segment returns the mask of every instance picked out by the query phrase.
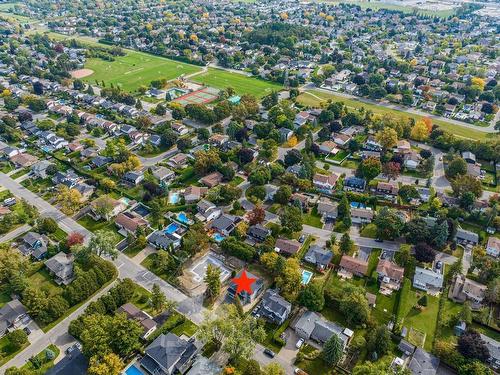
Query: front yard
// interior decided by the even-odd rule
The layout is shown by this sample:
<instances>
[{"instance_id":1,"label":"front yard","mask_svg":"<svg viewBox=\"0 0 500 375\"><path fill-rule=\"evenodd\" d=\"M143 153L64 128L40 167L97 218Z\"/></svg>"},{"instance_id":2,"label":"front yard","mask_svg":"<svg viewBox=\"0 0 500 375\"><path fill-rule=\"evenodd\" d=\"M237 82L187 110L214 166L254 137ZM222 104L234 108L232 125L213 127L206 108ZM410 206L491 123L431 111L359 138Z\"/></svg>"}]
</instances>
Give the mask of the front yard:
<instances>
[{"instance_id":1,"label":"front yard","mask_svg":"<svg viewBox=\"0 0 500 375\"><path fill-rule=\"evenodd\" d=\"M96 221L92 219L89 215L85 215L77 221L81 225L87 229L92 232L103 229L114 233L114 239L113 241L115 245L119 243L123 238L118 232L117 228L113 221Z\"/></svg>"},{"instance_id":2,"label":"front yard","mask_svg":"<svg viewBox=\"0 0 500 375\"><path fill-rule=\"evenodd\" d=\"M321 216L319 215L317 211L317 207L315 205L315 207L311 209L311 211L306 214L302 215L303 223L303 224L315 227L320 229L324 226L321 220Z\"/></svg>"}]
</instances>

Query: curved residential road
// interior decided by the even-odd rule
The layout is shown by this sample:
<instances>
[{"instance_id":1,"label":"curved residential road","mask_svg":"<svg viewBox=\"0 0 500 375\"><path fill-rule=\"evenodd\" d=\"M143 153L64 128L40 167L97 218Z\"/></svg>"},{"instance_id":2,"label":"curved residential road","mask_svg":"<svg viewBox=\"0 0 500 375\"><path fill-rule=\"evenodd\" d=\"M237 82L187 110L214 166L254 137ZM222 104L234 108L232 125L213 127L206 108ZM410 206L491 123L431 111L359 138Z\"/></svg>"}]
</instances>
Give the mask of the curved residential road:
<instances>
[{"instance_id":1,"label":"curved residential road","mask_svg":"<svg viewBox=\"0 0 500 375\"><path fill-rule=\"evenodd\" d=\"M447 122L453 124L487 133L496 133L495 127L495 120L490 122L489 126L485 127L478 126L461 121L432 114L421 110L384 102L380 102L336 91L325 89L317 86L312 83L307 83L300 88L301 92L308 92L308 90L315 90L357 101L362 103L380 106L395 110L409 113ZM309 92L309 95L315 96L317 98L314 94Z\"/></svg>"},{"instance_id":2,"label":"curved residential road","mask_svg":"<svg viewBox=\"0 0 500 375\"><path fill-rule=\"evenodd\" d=\"M176 301L178 305L177 310L191 319L194 323L198 324L202 322L205 310L202 304L202 298L190 298L142 266L135 263L125 255L120 253L114 263L118 270L118 275L120 279L129 278L148 290L152 289L153 284L158 284L168 299ZM95 300L107 291L112 285L108 286L100 291L83 305L47 333L42 336L0 368L0 373L4 372L7 367L23 365L31 357L37 354L52 343L64 348L70 345L74 340L67 332L68 324L82 313L88 303ZM3 173L0 173L0 185L11 191L13 195L24 199L37 208L41 216L54 218L65 233L77 232L82 234L87 242L91 238L91 232L50 204Z\"/></svg>"}]
</instances>

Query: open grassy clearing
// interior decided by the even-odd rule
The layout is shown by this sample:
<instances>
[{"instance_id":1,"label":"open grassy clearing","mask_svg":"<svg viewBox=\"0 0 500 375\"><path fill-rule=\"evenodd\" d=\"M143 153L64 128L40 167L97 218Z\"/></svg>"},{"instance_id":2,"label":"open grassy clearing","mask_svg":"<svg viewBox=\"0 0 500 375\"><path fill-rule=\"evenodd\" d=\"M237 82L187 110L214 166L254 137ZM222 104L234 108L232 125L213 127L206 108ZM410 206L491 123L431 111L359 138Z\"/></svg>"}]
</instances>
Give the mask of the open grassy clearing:
<instances>
[{"instance_id":1,"label":"open grassy clearing","mask_svg":"<svg viewBox=\"0 0 500 375\"><path fill-rule=\"evenodd\" d=\"M434 17L447 18L454 15L456 13L456 9L446 9L434 11L432 10L421 9L414 7L402 5L385 3L380 1L373 1L343 0L319 0L325 2L341 4L347 4L360 6L363 9L368 9L377 10L382 9L398 11L408 14L412 14L415 13L421 15Z\"/></svg>"},{"instance_id":2,"label":"open grassy clearing","mask_svg":"<svg viewBox=\"0 0 500 375\"><path fill-rule=\"evenodd\" d=\"M238 95L250 94L260 98L274 91L278 91L282 89L282 86L273 82L264 80L254 77L249 77L242 74L234 73L219 69L209 68L207 72L192 77L190 80L220 89L224 89L228 87L232 87Z\"/></svg>"},{"instance_id":3,"label":"open grassy clearing","mask_svg":"<svg viewBox=\"0 0 500 375\"><path fill-rule=\"evenodd\" d=\"M419 115L393 109L378 105L366 103L353 99L349 99L338 95L317 90L311 90L303 93L298 97L298 102L308 106L318 107L322 101L326 101L330 99L334 101L339 101L344 103L347 107L357 109L363 107L366 109L378 114L390 114L420 120L426 116ZM492 133L487 133L477 130L453 124L442 120L432 119L432 122L441 128L457 136L478 140L496 137L496 135Z\"/></svg>"},{"instance_id":4,"label":"open grassy clearing","mask_svg":"<svg viewBox=\"0 0 500 375\"><path fill-rule=\"evenodd\" d=\"M115 61L111 62L96 58L88 59L85 64L85 68L93 70L93 74L84 79L89 82L100 81L105 81L107 86L112 83L113 85L118 86L127 91L134 91L142 85L149 86L149 83L153 80L165 78L168 80L174 79L184 74L190 74L199 71L199 67L168 59L136 51L126 50L127 55L116 57Z\"/></svg>"}]
</instances>

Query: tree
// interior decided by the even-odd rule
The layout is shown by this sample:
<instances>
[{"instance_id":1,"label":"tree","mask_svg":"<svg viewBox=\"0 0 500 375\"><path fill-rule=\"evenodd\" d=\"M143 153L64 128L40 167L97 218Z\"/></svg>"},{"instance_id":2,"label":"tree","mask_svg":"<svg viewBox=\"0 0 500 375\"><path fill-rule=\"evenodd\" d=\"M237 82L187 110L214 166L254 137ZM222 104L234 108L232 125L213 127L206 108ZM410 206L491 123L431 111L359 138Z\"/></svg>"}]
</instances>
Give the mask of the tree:
<instances>
[{"instance_id":1,"label":"tree","mask_svg":"<svg viewBox=\"0 0 500 375\"><path fill-rule=\"evenodd\" d=\"M488 287L485 294L486 299L492 303L496 304L500 303L500 278L495 278L488 283Z\"/></svg>"},{"instance_id":2,"label":"tree","mask_svg":"<svg viewBox=\"0 0 500 375\"><path fill-rule=\"evenodd\" d=\"M158 284L154 283L152 288L151 303L153 309L157 312L161 312L165 305L166 301L166 297L164 293L160 288Z\"/></svg>"},{"instance_id":3,"label":"tree","mask_svg":"<svg viewBox=\"0 0 500 375\"><path fill-rule=\"evenodd\" d=\"M263 207L258 205L257 205L249 212L247 216L249 224L251 226L262 223L265 219L265 211Z\"/></svg>"},{"instance_id":4,"label":"tree","mask_svg":"<svg viewBox=\"0 0 500 375\"><path fill-rule=\"evenodd\" d=\"M114 245L115 241L115 234L109 230L101 229L96 231L90 240L88 247L87 252L95 254L100 257L104 256L108 256L114 259L117 257L118 253Z\"/></svg>"},{"instance_id":5,"label":"tree","mask_svg":"<svg viewBox=\"0 0 500 375\"><path fill-rule=\"evenodd\" d=\"M31 317L36 319L40 314L46 310L47 306L47 298L46 293L32 286L30 286L24 290L22 297L22 301Z\"/></svg>"},{"instance_id":6,"label":"tree","mask_svg":"<svg viewBox=\"0 0 500 375\"><path fill-rule=\"evenodd\" d=\"M429 135L430 131L424 121L417 121L411 130L410 137L414 140L419 141L423 141L427 139Z\"/></svg>"},{"instance_id":7,"label":"tree","mask_svg":"<svg viewBox=\"0 0 500 375\"><path fill-rule=\"evenodd\" d=\"M388 330L385 326L381 325L372 330L368 331L367 336L367 347L368 351L372 353L376 352L378 357L382 356L388 352L390 344L390 334Z\"/></svg>"},{"instance_id":8,"label":"tree","mask_svg":"<svg viewBox=\"0 0 500 375\"><path fill-rule=\"evenodd\" d=\"M282 227L290 232L298 232L302 230L302 219L301 210L297 207L292 206L288 207L285 207L282 211L280 215L280 222Z\"/></svg>"},{"instance_id":9,"label":"tree","mask_svg":"<svg viewBox=\"0 0 500 375\"><path fill-rule=\"evenodd\" d=\"M182 239L182 249L192 255L196 254L197 252L201 252L207 249L210 243L210 240L202 224L200 223L196 223L190 227L188 231Z\"/></svg>"},{"instance_id":10,"label":"tree","mask_svg":"<svg viewBox=\"0 0 500 375\"><path fill-rule=\"evenodd\" d=\"M88 375L117 375L121 374L123 369L125 366L123 362L117 354L113 353L109 353L103 356L97 355L91 357L88 370Z\"/></svg>"},{"instance_id":11,"label":"tree","mask_svg":"<svg viewBox=\"0 0 500 375\"><path fill-rule=\"evenodd\" d=\"M289 201L292 194L292 191L290 187L286 185L281 185L276 192L273 198L274 202L284 205L288 204Z\"/></svg>"},{"instance_id":12,"label":"tree","mask_svg":"<svg viewBox=\"0 0 500 375\"><path fill-rule=\"evenodd\" d=\"M370 313L370 309L366 298L364 289L351 285L344 284L336 297L334 298L338 300L339 305L339 309L346 319L349 325L358 326L365 324L368 320Z\"/></svg>"},{"instance_id":13,"label":"tree","mask_svg":"<svg viewBox=\"0 0 500 375\"><path fill-rule=\"evenodd\" d=\"M358 364L354 367L352 371L352 375L385 375L389 374L394 375L412 375L412 372L408 368L402 369L394 369L391 365L390 359L382 359L375 362L367 361Z\"/></svg>"},{"instance_id":14,"label":"tree","mask_svg":"<svg viewBox=\"0 0 500 375\"><path fill-rule=\"evenodd\" d=\"M443 248L446 244L449 235L448 224L446 220L441 220L443 221L437 222L435 223L431 229L430 232L431 241L434 246L439 249Z\"/></svg>"},{"instance_id":15,"label":"tree","mask_svg":"<svg viewBox=\"0 0 500 375\"><path fill-rule=\"evenodd\" d=\"M469 325L472 323L472 311L471 306L469 301L465 301L462 306L462 308L459 314L459 319Z\"/></svg>"},{"instance_id":16,"label":"tree","mask_svg":"<svg viewBox=\"0 0 500 375\"><path fill-rule=\"evenodd\" d=\"M69 248L73 247L71 246L79 245L83 244L84 240L84 236L81 233L77 232L73 232L69 234L66 241L68 249Z\"/></svg>"},{"instance_id":17,"label":"tree","mask_svg":"<svg viewBox=\"0 0 500 375\"><path fill-rule=\"evenodd\" d=\"M206 151L201 151L197 152L195 156L195 160L194 169L198 175L202 176L209 172L217 169L222 163L218 152L216 148L212 148Z\"/></svg>"},{"instance_id":18,"label":"tree","mask_svg":"<svg viewBox=\"0 0 500 375\"><path fill-rule=\"evenodd\" d=\"M466 175L459 178L455 178L450 181L451 185L454 195L458 197L462 197L465 193L470 192L477 198L481 197L483 189L482 188L482 181L470 175Z\"/></svg>"},{"instance_id":19,"label":"tree","mask_svg":"<svg viewBox=\"0 0 500 375\"><path fill-rule=\"evenodd\" d=\"M58 193L56 197L56 202L61 206L61 210L64 214L69 215L73 215L74 212L78 210L82 200L82 196L80 192L75 189L71 189L64 185L61 185L59 188Z\"/></svg>"},{"instance_id":20,"label":"tree","mask_svg":"<svg viewBox=\"0 0 500 375\"><path fill-rule=\"evenodd\" d=\"M467 164L465 160L463 158L459 157L455 157L448 165L448 166L445 172L447 178L449 179L453 179L458 176L462 176L466 175L467 171Z\"/></svg>"},{"instance_id":21,"label":"tree","mask_svg":"<svg viewBox=\"0 0 500 375\"><path fill-rule=\"evenodd\" d=\"M469 362L462 365L458 368L458 374L461 375L494 375L493 371L484 364L476 360Z\"/></svg>"},{"instance_id":22,"label":"tree","mask_svg":"<svg viewBox=\"0 0 500 375\"><path fill-rule=\"evenodd\" d=\"M289 166L294 165L302 161L302 155L299 150L295 149L291 149L285 154L284 161L286 166Z\"/></svg>"},{"instance_id":23,"label":"tree","mask_svg":"<svg viewBox=\"0 0 500 375\"><path fill-rule=\"evenodd\" d=\"M351 253L355 246L354 242L351 239L348 233L344 233L341 238L340 242L339 243L339 250L340 250L342 254L347 254Z\"/></svg>"},{"instance_id":24,"label":"tree","mask_svg":"<svg viewBox=\"0 0 500 375\"><path fill-rule=\"evenodd\" d=\"M351 218L350 217L350 205L346 195L345 193L343 194L338 206L338 217L343 219L347 217Z\"/></svg>"},{"instance_id":25,"label":"tree","mask_svg":"<svg viewBox=\"0 0 500 375\"><path fill-rule=\"evenodd\" d=\"M325 301L324 296L323 290L323 286L318 282L310 282L306 286L301 292L299 296L299 303L304 306L309 310L314 311L320 311L323 309Z\"/></svg>"},{"instance_id":26,"label":"tree","mask_svg":"<svg viewBox=\"0 0 500 375\"><path fill-rule=\"evenodd\" d=\"M262 369L261 374L262 375L284 375L286 374L285 370L281 367L281 365L275 362L271 362Z\"/></svg>"},{"instance_id":27,"label":"tree","mask_svg":"<svg viewBox=\"0 0 500 375\"><path fill-rule=\"evenodd\" d=\"M343 344L337 334L333 334L326 342L323 347L322 356L326 363L332 366L336 365L342 357L343 351Z\"/></svg>"},{"instance_id":28,"label":"tree","mask_svg":"<svg viewBox=\"0 0 500 375\"><path fill-rule=\"evenodd\" d=\"M404 222L401 217L396 210L390 209L385 205L379 212L375 218L374 223L377 227L377 238L382 239L393 239L399 237L404 226Z\"/></svg>"},{"instance_id":29,"label":"tree","mask_svg":"<svg viewBox=\"0 0 500 375\"><path fill-rule=\"evenodd\" d=\"M398 136L397 132L393 129L388 127L383 128L385 129L379 131L376 135L376 139L380 144L382 146L384 150L388 150L396 145L398 140Z\"/></svg>"},{"instance_id":30,"label":"tree","mask_svg":"<svg viewBox=\"0 0 500 375\"><path fill-rule=\"evenodd\" d=\"M207 286L206 293L209 298L214 298L218 296L220 292L221 288L220 272L220 268L217 267L211 264L210 263L207 267L205 275L204 280Z\"/></svg>"},{"instance_id":31,"label":"tree","mask_svg":"<svg viewBox=\"0 0 500 375\"><path fill-rule=\"evenodd\" d=\"M465 357L471 359L476 359L482 361L486 361L489 357L489 352L488 348L482 339L478 332L472 329L468 329L466 332L461 335L458 339L458 351Z\"/></svg>"},{"instance_id":32,"label":"tree","mask_svg":"<svg viewBox=\"0 0 500 375\"><path fill-rule=\"evenodd\" d=\"M435 255L436 255L434 250L428 244L424 243L418 243L415 247L415 257L418 261L426 263L430 263L434 261Z\"/></svg>"},{"instance_id":33,"label":"tree","mask_svg":"<svg viewBox=\"0 0 500 375\"><path fill-rule=\"evenodd\" d=\"M198 336L205 343L211 342L221 347L222 350L228 354L231 360L238 360L242 358L251 358L253 354L255 346L255 340L262 340L266 334L263 328L257 325L255 318L251 317L241 317L234 305L223 305L219 314L208 315L204 321L199 325Z\"/></svg>"},{"instance_id":34,"label":"tree","mask_svg":"<svg viewBox=\"0 0 500 375\"><path fill-rule=\"evenodd\" d=\"M269 168L265 166L263 166L255 169L251 172L248 178L248 181L254 185L263 185L267 183L271 180L271 174Z\"/></svg>"},{"instance_id":35,"label":"tree","mask_svg":"<svg viewBox=\"0 0 500 375\"><path fill-rule=\"evenodd\" d=\"M382 170L383 174L387 177L389 182L392 179L396 180L398 177L400 173L401 169L401 165L398 163L390 161L384 164L383 163Z\"/></svg>"},{"instance_id":36,"label":"tree","mask_svg":"<svg viewBox=\"0 0 500 375\"><path fill-rule=\"evenodd\" d=\"M38 228L41 233L49 234L50 233L55 233L58 229L59 228L57 222L52 218L40 218L38 224Z\"/></svg>"},{"instance_id":37,"label":"tree","mask_svg":"<svg viewBox=\"0 0 500 375\"><path fill-rule=\"evenodd\" d=\"M281 292L282 296L289 301L294 301L296 298L300 290L302 277L299 262L296 258L290 258L286 260L285 266L283 270L276 278L276 283Z\"/></svg>"},{"instance_id":38,"label":"tree","mask_svg":"<svg viewBox=\"0 0 500 375\"><path fill-rule=\"evenodd\" d=\"M28 342L28 337L25 331L21 329L16 329L8 334L8 336L7 336L11 346L13 347L15 351L19 350L22 346Z\"/></svg>"},{"instance_id":39,"label":"tree","mask_svg":"<svg viewBox=\"0 0 500 375\"><path fill-rule=\"evenodd\" d=\"M358 170L362 177L364 177L368 180L371 180L379 175L382 169L382 166L380 161L376 158L372 157L367 157L369 158L364 159L359 166Z\"/></svg>"},{"instance_id":40,"label":"tree","mask_svg":"<svg viewBox=\"0 0 500 375\"><path fill-rule=\"evenodd\" d=\"M95 213L106 220L108 220L109 216L112 211L114 207L114 199L107 195L102 195L92 202L92 207Z\"/></svg>"}]
</instances>

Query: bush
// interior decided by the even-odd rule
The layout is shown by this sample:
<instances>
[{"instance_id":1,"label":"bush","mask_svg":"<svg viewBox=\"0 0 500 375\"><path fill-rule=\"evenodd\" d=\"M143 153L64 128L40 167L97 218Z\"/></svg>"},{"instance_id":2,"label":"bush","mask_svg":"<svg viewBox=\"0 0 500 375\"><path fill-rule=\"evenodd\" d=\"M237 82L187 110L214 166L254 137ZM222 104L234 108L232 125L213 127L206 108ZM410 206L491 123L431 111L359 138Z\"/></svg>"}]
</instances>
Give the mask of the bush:
<instances>
[{"instance_id":1,"label":"bush","mask_svg":"<svg viewBox=\"0 0 500 375\"><path fill-rule=\"evenodd\" d=\"M11 345L16 351L20 349L24 344L28 342L28 338L26 333L22 330L18 329L9 333L7 337Z\"/></svg>"},{"instance_id":2,"label":"bush","mask_svg":"<svg viewBox=\"0 0 500 375\"><path fill-rule=\"evenodd\" d=\"M426 294L424 295L418 300L418 304L421 306L427 307L428 303L427 295Z\"/></svg>"}]
</instances>

